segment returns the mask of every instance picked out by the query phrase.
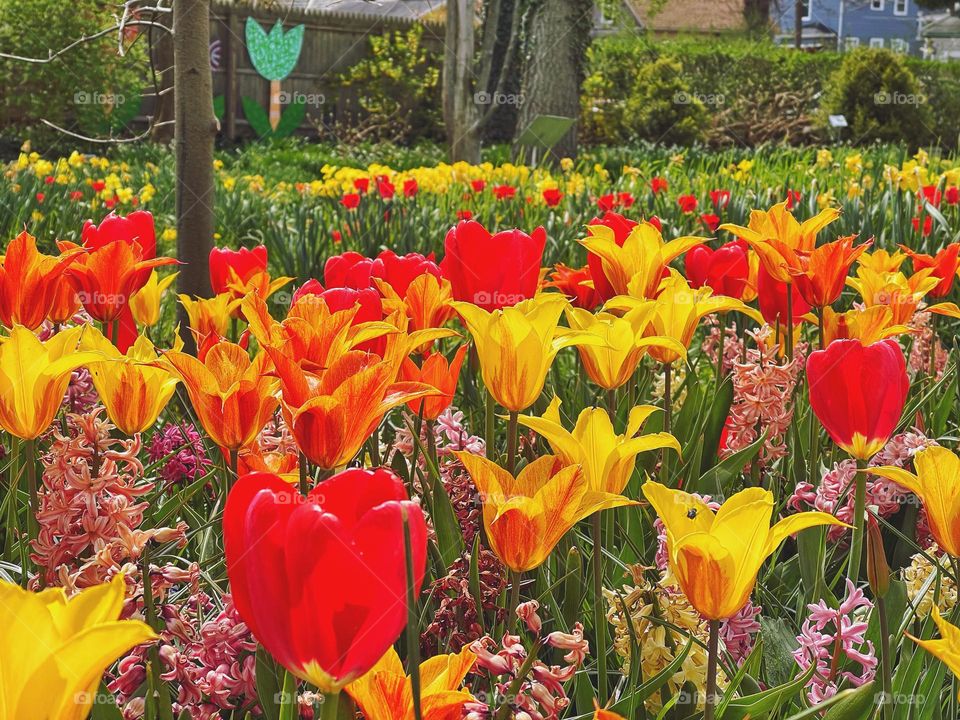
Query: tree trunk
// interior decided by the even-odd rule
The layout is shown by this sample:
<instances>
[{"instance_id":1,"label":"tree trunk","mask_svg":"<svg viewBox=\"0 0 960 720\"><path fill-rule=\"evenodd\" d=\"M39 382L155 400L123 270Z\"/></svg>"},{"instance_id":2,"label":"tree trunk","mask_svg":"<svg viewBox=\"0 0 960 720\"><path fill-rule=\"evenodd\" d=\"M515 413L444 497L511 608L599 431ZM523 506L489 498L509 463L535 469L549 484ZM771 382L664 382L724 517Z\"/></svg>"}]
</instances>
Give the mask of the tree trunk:
<instances>
[{"instance_id":1,"label":"tree trunk","mask_svg":"<svg viewBox=\"0 0 960 720\"><path fill-rule=\"evenodd\" d=\"M744 5L744 14L747 25L748 31L753 37L763 37L769 34L770 26L770 0L745 0Z\"/></svg>"},{"instance_id":2,"label":"tree trunk","mask_svg":"<svg viewBox=\"0 0 960 720\"><path fill-rule=\"evenodd\" d=\"M578 118L580 113L580 90L584 74L585 59L593 18L593 0L539 0L530 20L528 47L523 69L520 112L517 133L521 134L535 117L544 114ZM577 149L577 123L551 150L552 158L574 157Z\"/></svg>"},{"instance_id":3,"label":"tree trunk","mask_svg":"<svg viewBox=\"0 0 960 720\"><path fill-rule=\"evenodd\" d=\"M804 13L802 0L795 0L795 15L794 19L795 23L795 49L801 49L802 45L802 26Z\"/></svg>"},{"instance_id":4,"label":"tree trunk","mask_svg":"<svg viewBox=\"0 0 960 720\"><path fill-rule=\"evenodd\" d=\"M152 26L149 31L152 42L150 52L152 53L154 65L157 69L157 95L154 99L153 118L156 126L151 133L153 141L165 143L173 139L174 127L172 122L175 116L174 79L174 56L172 31L166 32ZM156 13L150 19L172 28L171 13Z\"/></svg>"},{"instance_id":5,"label":"tree trunk","mask_svg":"<svg viewBox=\"0 0 960 720\"><path fill-rule=\"evenodd\" d=\"M210 0L174 0L173 26L174 30L175 135L177 236L177 253L181 266L177 281L178 292L192 296L210 297L208 262L214 234L214 143L217 125L213 110L212 79L209 57L210 28ZM188 348L193 344L182 307L179 314L182 335Z\"/></svg>"},{"instance_id":6,"label":"tree trunk","mask_svg":"<svg viewBox=\"0 0 960 720\"><path fill-rule=\"evenodd\" d=\"M447 14L443 79L443 99L445 127L452 161L464 161L475 163L480 161L480 136L479 117L472 86L475 39L473 0L447 0Z\"/></svg>"}]
</instances>

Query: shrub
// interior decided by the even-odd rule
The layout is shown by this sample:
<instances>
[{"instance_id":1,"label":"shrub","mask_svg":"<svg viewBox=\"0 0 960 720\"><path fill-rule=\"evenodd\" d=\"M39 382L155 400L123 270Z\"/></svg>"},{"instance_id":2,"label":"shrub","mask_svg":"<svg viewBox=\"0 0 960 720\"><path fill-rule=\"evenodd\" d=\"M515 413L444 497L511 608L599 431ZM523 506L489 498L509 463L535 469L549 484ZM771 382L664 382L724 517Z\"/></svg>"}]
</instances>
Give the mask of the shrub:
<instances>
[{"instance_id":1,"label":"shrub","mask_svg":"<svg viewBox=\"0 0 960 720\"><path fill-rule=\"evenodd\" d=\"M906 142L914 147L930 139L932 123L927 97L916 77L901 57L889 51L880 49L860 49L847 55L838 69L830 78L823 106L825 114L843 114L847 120L851 139L857 143L875 141Z\"/></svg>"},{"instance_id":2,"label":"shrub","mask_svg":"<svg viewBox=\"0 0 960 720\"><path fill-rule=\"evenodd\" d=\"M25 129L37 126L42 119L88 134L100 134L128 123L138 112L144 87L146 48L145 39L129 37L124 40L130 48L125 58L118 55L116 35L111 34L100 39L79 45L50 63L40 64L0 59L0 127ZM116 8L99 0L72 0L67 11L62 0L0 0L0 45L5 51L27 57L45 57L84 36L89 36L113 24Z\"/></svg>"},{"instance_id":3,"label":"shrub","mask_svg":"<svg viewBox=\"0 0 960 720\"><path fill-rule=\"evenodd\" d=\"M702 139L707 123L707 114L703 103L685 80L681 62L668 57L659 57L646 62L615 63L609 66L610 73L600 68L591 73L585 82L582 99L584 132L587 138L597 142L618 143L645 140L666 144L691 144Z\"/></svg>"}]
</instances>

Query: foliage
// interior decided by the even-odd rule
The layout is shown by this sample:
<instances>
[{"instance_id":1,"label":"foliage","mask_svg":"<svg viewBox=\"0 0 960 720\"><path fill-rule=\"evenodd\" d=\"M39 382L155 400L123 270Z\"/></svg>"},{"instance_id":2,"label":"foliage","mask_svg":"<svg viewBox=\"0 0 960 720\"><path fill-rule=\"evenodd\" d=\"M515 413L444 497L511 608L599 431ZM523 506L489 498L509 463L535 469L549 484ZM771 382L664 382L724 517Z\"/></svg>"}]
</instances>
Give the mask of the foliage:
<instances>
[{"instance_id":1,"label":"foliage","mask_svg":"<svg viewBox=\"0 0 960 720\"><path fill-rule=\"evenodd\" d=\"M47 65L0 59L0 127L34 128L43 119L82 133L104 136L127 125L139 112L142 90L147 83L145 37L132 37L133 29L123 40L127 51L125 57L118 57L116 34L81 44ZM115 8L98 0L75 0L67 12L61 0L0 0L0 48L20 56L43 58L85 36L89 36L113 24Z\"/></svg>"},{"instance_id":2,"label":"foliage","mask_svg":"<svg viewBox=\"0 0 960 720\"><path fill-rule=\"evenodd\" d=\"M853 142L890 141L906 141L914 148L927 140L931 134L932 119L927 98L914 74L899 56L887 50L862 48L848 54L830 80L823 106L825 113L846 115Z\"/></svg>"},{"instance_id":3,"label":"foliage","mask_svg":"<svg viewBox=\"0 0 960 720\"><path fill-rule=\"evenodd\" d=\"M359 120L356 128L338 128L338 132L368 140L411 141L423 138L435 137L440 126L440 71L442 56L423 41L423 26L415 25L408 30L370 36L369 41L371 53L341 75L339 79L343 86L341 97L357 104Z\"/></svg>"},{"instance_id":4,"label":"foliage","mask_svg":"<svg viewBox=\"0 0 960 720\"><path fill-rule=\"evenodd\" d=\"M585 80L582 101L584 112L583 122L584 132L588 137L616 143L644 140L667 144L689 144L702 139L708 115L701 98L692 92L680 62L668 57L660 57L648 62L642 62L607 65L589 75ZM631 67L630 80L619 72ZM622 93L624 84L630 89Z\"/></svg>"}]
</instances>

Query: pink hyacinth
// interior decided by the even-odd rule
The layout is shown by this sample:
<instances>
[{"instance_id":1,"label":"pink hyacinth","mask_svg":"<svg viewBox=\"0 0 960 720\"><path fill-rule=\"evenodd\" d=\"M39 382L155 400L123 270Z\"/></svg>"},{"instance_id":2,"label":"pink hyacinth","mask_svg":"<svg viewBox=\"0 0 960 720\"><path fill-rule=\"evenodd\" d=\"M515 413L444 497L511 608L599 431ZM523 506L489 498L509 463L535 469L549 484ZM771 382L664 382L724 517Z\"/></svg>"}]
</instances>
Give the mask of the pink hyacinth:
<instances>
[{"instance_id":1,"label":"pink hyacinth","mask_svg":"<svg viewBox=\"0 0 960 720\"><path fill-rule=\"evenodd\" d=\"M192 481L201 478L213 463L206 453L202 438L192 423L185 422L181 424L167 423L162 429L154 434L148 447L148 456L151 463L160 463L159 474L166 485Z\"/></svg>"},{"instance_id":2,"label":"pink hyacinth","mask_svg":"<svg viewBox=\"0 0 960 720\"><path fill-rule=\"evenodd\" d=\"M756 637L761 628L758 618L762 609L750 601L735 615L722 622L720 629L720 638L725 648L738 666L748 657L755 644Z\"/></svg>"},{"instance_id":3,"label":"pink hyacinth","mask_svg":"<svg viewBox=\"0 0 960 720\"><path fill-rule=\"evenodd\" d=\"M807 697L812 704L819 704L836 694L844 681L857 688L874 678L878 661L875 655L873 643L864 637L869 624L862 618L874 606L851 580L847 579L845 596L838 609L830 608L824 600L808 605L809 617L804 621L801 632L797 639L799 646L793 655L803 674L813 665L815 670L807 685Z\"/></svg>"}]
</instances>

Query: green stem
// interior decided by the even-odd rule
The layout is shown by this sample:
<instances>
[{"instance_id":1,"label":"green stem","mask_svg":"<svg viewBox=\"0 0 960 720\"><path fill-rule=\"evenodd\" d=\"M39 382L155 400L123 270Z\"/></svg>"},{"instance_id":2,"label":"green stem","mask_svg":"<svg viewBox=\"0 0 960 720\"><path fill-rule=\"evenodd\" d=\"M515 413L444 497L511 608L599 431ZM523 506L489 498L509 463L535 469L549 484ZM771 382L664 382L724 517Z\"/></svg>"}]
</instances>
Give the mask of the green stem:
<instances>
[{"instance_id":1,"label":"green stem","mask_svg":"<svg viewBox=\"0 0 960 720\"><path fill-rule=\"evenodd\" d=\"M413 702L414 720L422 720L420 663L418 617L416 606L416 594L409 520L405 506L402 511L404 534L404 552L406 572L406 596L408 612L407 627L407 635L408 673L410 677Z\"/></svg>"},{"instance_id":2,"label":"green stem","mask_svg":"<svg viewBox=\"0 0 960 720\"><path fill-rule=\"evenodd\" d=\"M665 433L670 433L672 429L672 363L664 363L664 417L663 428ZM661 476L663 482L670 483L670 457L665 447L661 452Z\"/></svg>"},{"instance_id":3,"label":"green stem","mask_svg":"<svg viewBox=\"0 0 960 720\"><path fill-rule=\"evenodd\" d=\"M511 717L510 713L511 709L511 700L517 697L523 684L537 660L543 645L543 640L539 638L532 648L527 658L518 671L514 679L508 688L505 696L505 700L494 716L494 720L507 720Z\"/></svg>"},{"instance_id":4,"label":"green stem","mask_svg":"<svg viewBox=\"0 0 960 720\"><path fill-rule=\"evenodd\" d=\"M509 415L508 434L508 455L507 470L514 477L516 468L516 461L518 442L518 412L514 411L510 411Z\"/></svg>"},{"instance_id":5,"label":"green stem","mask_svg":"<svg viewBox=\"0 0 960 720\"><path fill-rule=\"evenodd\" d=\"M230 473L228 477L228 490L231 489L238 478L238 449L232 447L229 451L229 467Z\"/></svg>"},{"instance_id":6,"label":"green stem","mask_svg":"<svg viewBox=\"0 0 960 720\"><path fill-rule=\"evenodd\" d=\"M28 532L31 542L37 538L39 529L37 518L39 510L39 501L36 471L36 440L31 438L23 442L24 455L23 459L26 475L29 498L28 521Z\"/></svg>"},{"instance_id":7,"label":"green stem","mask_svg":"<svg viewBox=\"0 0 960 720\"><path fill-rule=\"evenodd\" d=\"M720 323L719 321L719 331L717 351L716 376L718 390L724 377L723 366L725 343L725 331L723 321L725 313L719 313Z\"/></svg>"},{"instance_id":8,"label":"green stem","mask_svg":"<svg viewBox=\"0 0 960 720\"><path fill-rule=\"evenodd\" d=\"M493 459L495 456L496 443L495 432L495 401L491 393L487 389L486 394L484 426L484 437L486 449L486 457Z\"/></svg>"},{"instance_id":9,"label":"green stem","mask_svg":"<svg viewBox=\"0 0 960 720\"><path fill-rule=\"evenodd\" d=\"M708 659L706 682L706 694L704 708L704 720L713 720L715 716L715 708L717 701L717 677L719 653L719 640L720 620L709 620Z\"/></svg>"},{"instance_id":10,"label":"green stem","mask_svg":"<svg viewBox=\"0 0 960 720\"><path fill-rule=\"evenodd\" d=\"M522 577L522 573L511 570L509 572L509 579L511 588L510 593L509 605L507 609L507 625L511 634L515 634L518 626L518 617L515 610L520 603L520 594Z\"/></svg>"},{"instance_id":11,"label":"green stem","mask_svg":"<svg viewBox=\"0 0 960 720\"><path fill-rule=\"evenodd\" d=\"M879 638L881 659L881 673L883 689L883 695L881 701L882 720L892 720L893 706L892 683L892 675L890 651L890 640L889 625L884 598L877 596L875 600L877 610L879 614L880 634Z\"/></svg>"},{"instance_id":12,"label":"green stem","mask_svg":"<svg viewBox=\"0 0 960 720\"><path fill-rule=\"evenodd\" d=\"M786 344L787 348L786 352L788 360L792 361L794 356L793 339L794 335L793 318L793 309L792 284L787 284L786 300L787 308L787 316L785 332L786 332Z\"/></svg>"},{"instance_id":13,"label":"green stem","mask_svg":"<svg viewBox=\"0 0 960 720\"><path fill-rule=\"evenodd\" d=\"M309 493L308 473L307 460L305 455L301 452L298 459L299 483L299 489L301 494L305 496Z\"/></svg>"},{"instance_id":14,"label":"green stem","mask_svg":"<svg viewBox=\"0 0 960 720\"><path fill-rule=\"evenodd\" d=\"M858 582L860 569L862 562L862 553L865 524L866 484L866 473L862 471L866 468L866 460L857 460L858 471L855 476L854 523L853 535L850 549L848 571L848 576L855 584Z\"/></svg>"},{"instance_id":15,"label":"green stem","mask_svg":"<svg viewBox=\"0 0 960 720\"><path fill-rule=\"evenodd\" d=\"M338 717L340 693L339 691L331 693L324 694L324 699L321 710L321 720L336 720Z\"/></svg>"},{"instance_id":16,"label":"green stem","mask_svg":"<svg viewBox=\"0 0 960 720\"><path fill-rule=\"evenodd\" d=\"M597 664L597 693L600 704L605 706L607 699L607 660L606 656L607 644L606 619L603 607L602 587L603 583L602 533L601 514L598 510L591 517L591 522L593 549L592 555L593 577L593 605L594 629L596 640Z\"/></svg>"}]
</instances>

